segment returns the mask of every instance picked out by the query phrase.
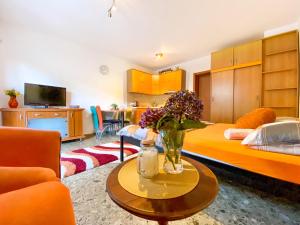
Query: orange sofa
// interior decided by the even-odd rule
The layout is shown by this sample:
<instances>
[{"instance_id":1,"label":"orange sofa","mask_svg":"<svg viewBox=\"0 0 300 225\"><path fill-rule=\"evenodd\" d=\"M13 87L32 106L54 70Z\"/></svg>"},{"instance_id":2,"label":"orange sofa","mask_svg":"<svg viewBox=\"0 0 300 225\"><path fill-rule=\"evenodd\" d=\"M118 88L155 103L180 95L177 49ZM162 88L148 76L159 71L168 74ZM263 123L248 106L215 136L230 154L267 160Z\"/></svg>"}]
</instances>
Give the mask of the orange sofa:
<instances>
[{"instance_id":1,"label":"orange sofa","mask_svg":"<svg viewBox=\"0 0 300 225\"><path fill-rule=\"evenodd\" d=\"M207 158L234 166L243 169L282 180L298 184L300 184L300 156L269 152L265 151L252 149L245 146L241 145L241 141L235 140L226 140L224 137L224 131L228 128L234 127L234 124L214 124L202 129L198 129L187 133L185 139L183 148L187 153L194 154Z\"/></svg>"},{"instance_id":2,"label":"orange sofa","mask_svg":"<svg viewBox=\"0 0 300 225\"><path fill-rule=\"evenodd\" d=\"M59 182L54 171L46 168L30 167L0 167L0 224L7 225L75 225L74 213L69 191L64 185Z\"/></svg>"},{"instance_id":3,"label":"orange sofa","mask_svg":"<svg viewBox=\"0 0 300 225\"><path fill-rule=\"evenodd\" d=\"M0 127L0 166L19 167L41 167L50 168L55 171L57 177L60 177L60 151L61 141L59 132L53 131L47 131L35 130L24 128L20 128Z\"/></svg>"},{"instance_id":4,"label":"orange sofa","mask_svg":"<svg viewBox=\"0 0 300 225\"><path fill-rule=\"evenodd\" d=\"M69 191L59 180L60 138L59 133L50 131L40 131L28 129L16 128L0 128L0 220L0 224L11 225L75 225L74 213Z\"/></svg>"}]
</instances>

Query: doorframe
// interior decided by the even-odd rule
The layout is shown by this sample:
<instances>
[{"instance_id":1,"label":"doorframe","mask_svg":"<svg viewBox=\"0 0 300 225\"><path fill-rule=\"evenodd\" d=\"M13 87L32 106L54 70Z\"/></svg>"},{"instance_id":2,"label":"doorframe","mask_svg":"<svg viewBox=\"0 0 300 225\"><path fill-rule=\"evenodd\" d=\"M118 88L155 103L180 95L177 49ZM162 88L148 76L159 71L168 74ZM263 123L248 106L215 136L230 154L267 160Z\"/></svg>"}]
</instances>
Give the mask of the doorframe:
<instances>
[{"instance_id":1,"label":"doorframe","mask_svg":"<svg viewBox=\"0 0 300 225\"><path fill-rule=\"evenodd\" d=\"M211 70L204 70L206 71L197 72L193 74L193 90L199 98L198 94L199 92L199 82L197 82L197 78L198 80L200 76L209 75L207 74L211 75Z\"/></svg>"}]
</instances>

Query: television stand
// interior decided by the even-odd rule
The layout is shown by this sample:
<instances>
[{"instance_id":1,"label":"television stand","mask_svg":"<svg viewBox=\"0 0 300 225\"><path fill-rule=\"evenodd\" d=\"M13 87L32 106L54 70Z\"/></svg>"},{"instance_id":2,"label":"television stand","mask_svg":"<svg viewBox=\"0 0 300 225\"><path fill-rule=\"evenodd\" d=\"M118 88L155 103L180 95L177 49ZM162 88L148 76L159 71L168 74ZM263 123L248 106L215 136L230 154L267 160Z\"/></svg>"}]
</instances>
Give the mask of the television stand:
<instances>
[{"instance_id":1,"label":"television stand","mask_svg":"<svg viewBox=\"0 0 300 225\"><path fill-rule=\"evenodd\" d=\"M2 113L2 122L3 126L20 127L26 127L35 129L54 130L61 132L62 141L65 141L84 138L83 131L83 126L82 113L84 109L80 108L17 108L4 108L0 110Z\"/></svg>"}]
</instances>

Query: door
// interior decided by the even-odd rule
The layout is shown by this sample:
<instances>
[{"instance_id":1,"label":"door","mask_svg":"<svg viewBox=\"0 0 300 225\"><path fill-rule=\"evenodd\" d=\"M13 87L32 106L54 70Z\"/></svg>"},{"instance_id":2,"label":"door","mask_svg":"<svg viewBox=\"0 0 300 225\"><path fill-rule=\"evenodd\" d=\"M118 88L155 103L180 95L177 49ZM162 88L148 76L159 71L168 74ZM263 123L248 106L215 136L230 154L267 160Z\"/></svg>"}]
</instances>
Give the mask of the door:
<instances>
[{"instance_id":1,"label":"door","mask_svg":"<svg viewBox=\"0 0 300 225\"><path fill-rule=\"evenodd\" d=\"M206 71L202 72L194 74L194 90L197 95L202 102L204 107L203 106L202 119L206 121L210 121L210 117L211 99L211 76L210 71Z\"/></svg>"},{"instance_id":2,"label":"door","mask_svg":"<svg viewBox=\"0 0 300 225\"><path fill-rule=\"evenodd\" d=\"M160 93L162 94L175 91L185 90L185 78L186 78L184 70L179 69L177 70L160 74L159 77L159 83Z\"/></svg>"},{"instance_id":3,"label":"door","mask_svg":"<svg viewBox=\"0 0 300 225\"><path fill-rule=\"evenodd\" d=\"M75 135L75 125L74 112L73 110L69 110L68 113L68 128L69 134L68 136L70 137L74 137Z\"/></svg>"},{"instance_id":4,"label":"door","mask_svg":"<svg viewBox=\"0 0 300 225\"><path fill-rule=\"evenodd\" d=\"M238 46L234 48L234 65L240 65L250 63L261 62L262 58L262 42L263 41L260 40L256 41L248 43Z\"/></svg>"},{"instance_id":5,"label":"door","mask_svg":"<svg viewBox=\"0 0 300 225\"><path fill-rule=\"evenodd\" d=\"M74 136L83 136L83 125L82 112L81 110L79 111L74 111Z\"/></svg>"},{"instance_id":6,"label":"door","mask_svg":"<svg viewBox=\"0 0 300 225\"><path fill-rule=\"evenodd\" d=\"M151 94L152 94L152 75L148 73L141 71L133 69L127 71L127 82L128 92L136 93Z\"/></svg>"},{"instance_id":7,"label":"door","mask_svg":"<svg viewBox=\"0 0 300 225\"><path fill-rule=\"evenodd\" d=\"M167 74L163 73L164 74L160 74L159 77L159 93L162 94L167 93L168 91L168 78Z\"/></svg>"},{"instance_id":8,"label":"door","mask_svg":"<svg viewBox=\"0 0 300 225\"><path fill-rule=\"evenodd\" d=\"M234 71L232 70L227 70L225 71L212 73L211 76L211 121L214 122L232 123L233 121L233 85Z\"/></svg>"},{"instance_id":9,"label":"door","mask_svg":"<svg viewBox=\"0 0 300 225\"><path fill-rule=\"evenodd\" d=\"M233 48L228 48L217 52L212 53L211 56L211 66L212 70L226 68L226 67L230 67L234 65L233 60Z\"/></svg>"},{"instance_id":10,"label":"door","mask_svg":"<svg viewBox=\"0 0 300 225\"><path fill-rule=\"evenodd\" d=\"M262 77L261 72L261 67L260 65L254 66L236 69L234 73L234 120L235 122L238 118L256 108L260 108L261 96L261 81Z\"/></svg>"},{"instance_id":11,"label":"door","mask_svg":"<svg viewBox=\"0 0 300 225\"><path fill-rule=\"evenodd\" d=\"M148 109L146 108L136 108L133 110L134 116L134 124L139 124L139 123L141 119L142 114Z\"/></svg>"},{"instance_id":12,"label":"door","mask_svg":"<svg viewBox=\"0 0 300 225\"><path fill-rule=\"evenodd\" d=\"M3 126L20 127L24 127L26 126L25 122L25 118L24 113L23 111L2 111L2 120Z\"/></svg>"}]
</instances>

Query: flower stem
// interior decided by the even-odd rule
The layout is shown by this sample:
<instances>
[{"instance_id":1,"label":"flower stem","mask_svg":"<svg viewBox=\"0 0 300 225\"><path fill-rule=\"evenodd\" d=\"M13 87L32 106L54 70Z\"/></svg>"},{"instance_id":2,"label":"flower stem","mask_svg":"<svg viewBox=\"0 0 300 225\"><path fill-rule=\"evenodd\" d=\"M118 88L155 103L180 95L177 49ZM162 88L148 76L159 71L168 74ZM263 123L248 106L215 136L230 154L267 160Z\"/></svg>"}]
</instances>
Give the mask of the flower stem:
<instances>
[{"instance_id":1,"label":"flower stem","mask_svg":"<svg viewBox=\"0 0 300 225\"><path fill-rule=\"evenodd\" d=\"M176 169L175 164L171 156L169 154L171 153L166 153L166 156L170 162L171 162L174 169L175 171Z\"/></svg>"}]
</instances>

